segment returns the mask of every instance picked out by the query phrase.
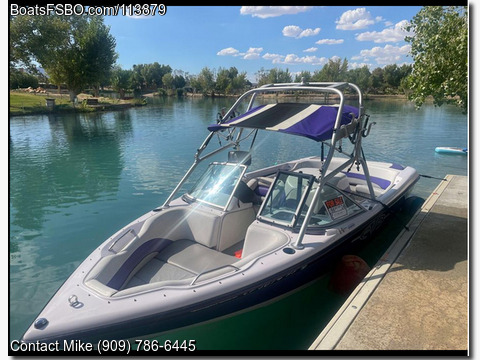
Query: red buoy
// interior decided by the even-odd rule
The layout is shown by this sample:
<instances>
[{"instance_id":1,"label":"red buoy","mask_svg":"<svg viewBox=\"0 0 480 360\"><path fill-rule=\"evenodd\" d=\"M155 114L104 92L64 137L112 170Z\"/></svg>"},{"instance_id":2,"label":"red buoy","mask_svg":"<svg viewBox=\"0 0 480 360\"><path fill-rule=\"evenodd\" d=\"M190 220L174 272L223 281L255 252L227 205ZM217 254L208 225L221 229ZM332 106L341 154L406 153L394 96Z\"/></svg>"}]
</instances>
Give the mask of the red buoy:
<instances>
[{"instance_id":1,"label":"red buoy","mask_svg":"<svg viewBox=\"0 0 480 360\"><path fill-rule=\"evenodd\" d=\"M329 282L329 289L340 295L347 295L353 291L356 286L360 283L370 270L370 268L366 262L360 257L353 255L344 255L337 266Z\"/></svg>"}]
</instances>

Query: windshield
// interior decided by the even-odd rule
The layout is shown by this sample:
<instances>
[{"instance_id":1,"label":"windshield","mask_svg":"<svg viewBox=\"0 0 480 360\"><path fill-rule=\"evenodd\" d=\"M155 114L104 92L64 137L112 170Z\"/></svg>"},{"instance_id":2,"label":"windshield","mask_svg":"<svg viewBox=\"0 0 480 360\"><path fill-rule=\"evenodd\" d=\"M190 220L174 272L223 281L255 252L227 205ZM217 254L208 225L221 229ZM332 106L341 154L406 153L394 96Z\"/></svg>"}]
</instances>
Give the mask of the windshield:
<instances>
[{"instance_id":1,"label":"windshield","mask_svg":"<svg viewBox=\"0 0 480 360\"><path fill-rule=\"evenodd\" d=\"M314 206L313 212L308 225L308 229L322 228L331 223L342 221L356 213L361 212L362 208L346 195L328 184L324 186L320 193L320 197L316 203L312 204L313 197L318 185L319 184L313 182L313 176L304 174L284 172L280 172L277 177L260 211L259 219L291 227L301 227L309 207Z\"/></svg>"},{"instance_id":2,"label":"windshield","mask_svg":"<svg viewBox=\"0 0 480 360\"><path fill-rule=\"evenodd\" d=\"M232 195L244 173L246 169L246 165L225 163L211 163L207 169L194 186L188 195L196 200L221 207L226 208Z\"/></svg>"},{"instance_id":3,"label":"windshield","mask_svg":"<svg viewBox=\"0 0 480 360\"><path fill-rule=\"evenodd\" d=\"M280 172L277 176L274 183L260 212L260 218L276 223L278 223L289 226L294 226L296 218L295 216L309 189L313 180L313 176L296 173Z\"/></svg>"}]
</instances>

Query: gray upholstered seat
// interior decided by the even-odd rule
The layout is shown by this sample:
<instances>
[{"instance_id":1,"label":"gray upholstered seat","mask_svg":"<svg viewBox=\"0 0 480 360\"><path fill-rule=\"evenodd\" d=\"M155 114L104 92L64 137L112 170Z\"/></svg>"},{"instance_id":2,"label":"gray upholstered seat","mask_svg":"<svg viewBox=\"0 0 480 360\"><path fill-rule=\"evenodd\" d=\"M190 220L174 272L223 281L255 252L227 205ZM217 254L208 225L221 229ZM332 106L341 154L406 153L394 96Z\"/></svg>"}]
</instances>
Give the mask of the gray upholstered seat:
<instances>
[{"instance_id":1,"label":"gray upholstered seat","mask_svg":"<svg viewBox=\"0 0 480 360\"><path fill-rule=\"evenodd\" d=\"M197 274L233 263L238 259L232 256L214 250L190 240L178 240L174 242L158 255L157 258L168 263L176 266L180 268L191 272Z\"/></svg>"},{"instance_id":2,"label":"gray upholstered seat","mask_svg":"<svg viewBox=\"0 0 480 360\"><path fill-rule=\"evenodd\" d=\"M233 256L227 255L214 250L190 240L183 239L175 241L170 244L155 257L139 270L128 282L123 289L136 286L163 281L174 280L181 280L193 278L200 273L211 270L234 263L238 259Z\"/></svg>"}]
</instances>

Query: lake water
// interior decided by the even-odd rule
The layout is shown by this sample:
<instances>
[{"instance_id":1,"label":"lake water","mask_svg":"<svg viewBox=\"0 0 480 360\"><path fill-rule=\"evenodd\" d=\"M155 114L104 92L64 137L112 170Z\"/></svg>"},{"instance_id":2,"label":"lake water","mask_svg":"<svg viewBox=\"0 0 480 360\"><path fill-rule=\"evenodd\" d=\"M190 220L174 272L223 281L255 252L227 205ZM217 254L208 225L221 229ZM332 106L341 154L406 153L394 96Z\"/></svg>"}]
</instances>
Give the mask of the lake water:
<instances>
[{"instance_id":1,"label":"lake water","mask_svg":"<svg viewBox=\"0 0 480 360\"><path fill-rule=\"evenodd\" d=\"M10 340L19 339L57 289L92 250L122 226L153 208L161 205L193 161L193 154L207 134L206 126L214 122L219 109L232 105L232 99L155 99L147 106L126 111L105 113L14 117L10 118L9 142L10 180L10 237L9 241L10 279ZM366 102L366 111L376 123L363 146L368 160L389 161L415 167L420 174L441 178L448 174L467 175L468 156L436 154L433 149L438 146L467 147L468 131L467 117L454 107L425 105L418 111L407 101L371 101ZM324 299L341 304L342 298L332 293L325 292L325 278L308 287L271 305L244 314L191 329L178 331L173 336L197 339L197 347L211 349L306 349L337 309L326 304ZM262 146L261 155L253 159L252 167L257 168L268 164L271 159L282 161L320 153L319 147L315 142L282 134L270 134L257 140ZM425 198L438 184L440 180L421 178L413 194ZM388 228L383 236L396 230Z\"/></svg>"}]
</instances>

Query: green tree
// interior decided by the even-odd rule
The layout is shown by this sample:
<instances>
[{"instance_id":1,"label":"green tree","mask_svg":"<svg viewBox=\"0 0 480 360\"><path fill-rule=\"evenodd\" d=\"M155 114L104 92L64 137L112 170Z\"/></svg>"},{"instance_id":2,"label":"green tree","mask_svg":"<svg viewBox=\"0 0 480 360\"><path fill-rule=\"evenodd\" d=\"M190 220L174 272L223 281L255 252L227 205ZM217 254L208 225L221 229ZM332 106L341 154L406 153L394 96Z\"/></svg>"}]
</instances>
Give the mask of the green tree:
<instances>
[{"instance_id":1,"label":"green tree","mask_svg":"<svg viewBox=\"0 0 480 360\"><path fill-rule=\"evenodd\" d=\"M288 69L284 70L279 68L275 68L268 70L264 70L262 67L257 74L257 80L259 86L272 83L287 83L292 82L292 76Z\"/></svg>"},{"instance_id":2,"label":"green tree","mask_svg":"<svg viewBox=\"0 0 480 360\"><path fill-rule=\"evenodd\" d=\"M432 96L435 105L439 106L445 103L454 103L465 111L468 106L468 20L467 7L451 6L447 7L437 6L424 6L405 29L413 32L415 36L409 36L404 39L411 44L411 52L414 62L413 70L408 79L408 85L410 92L409 97L419 108L428 96Z\"/></svg>"},{"instance_id":3,"label":"green tree","mask_svg":"<svg viewBox=\"0 0 480 360\"><path fill-rule=\"evenodd\" d=\"M397 89L400 85L401 77L401 73L397 64L393 64L389 65L386 65L383 70L383 75L386 91L389 93L394 93L396 88Z\"/></svg>"},{"instance_id":4,"label":"green tree","mask_svg":"<svg viewBox=\"0 0 480 360\"><path fill-rule=\"evenodd\" d=\"M110 79L113 66L118 56L115 52L116 41L109 32L109 28L103 22L102 17L93 17L86 27L84 31L78 34L78 42L85 65L85 75L88 80L88 84L94 88L95 96L99 96L99 88L107 83Z\"/></svg>"},{"instance_id":5,"label":"green tree","mask_svg":"<svg viewBox=\"0 0 480 360\"><path fill-rule=\"evenodd\" d=\"M360 87L364 93L368 93L372 85L371 73L370 72L367 65L363 65L365 66L359 68L353 69L348 71L346 76L348 82L354 83Z\"/></svg>"},{"instance_id":6,"label":"green tree","mask_svg":"<svg viewBox=\"0 0 480 360\"><path fill-rule=\"evenodd\" d=\"M186 80L184 76L182 75L176 74L175 76L174 74L173 84L174 88L179 89L184 88L186 84Z\"/></svg>"},{"instance_id":7,"label":"green tree","mask_svg":"<svg viewBox=\"0 0 480 360\"><path fill-rule=\"evenodd\" d=\"M224 94L227 92L227 88L231 83L232 80L229 75L230 75L229 70L224 68L219 68L217 72L216 82L215 87L217 93Z\"/></svg>"},{"instance_id":8,"label":"green tree","mask_svg":"<svg viewBox=\"0 0 480 360\"><path fill-rule=\"evenodd\" d=\"M247 77L247 73L242 71L239 75L237 71L237 75L231 80L231 82L227 88L227 93L231 94L235 94L238 92L243 92L248 83Z\"/></svg>"},{"instance_id":9,"label":"green tree","mask_svg":"<svg viewBox=\"0 0 480 360\"><path fill-rule=\"evenodd\" d=\"M371 72L371 85L374 92L374 93L383 92L384 88L384 72L382 68L378 67Z\"/></svg>"},{"instance_id":10,"label":"green tree","mask_svg":"<svg viewBox=\"0 0 480 360\"><path fill-rule=\"evenodd\" d=\"M199 88L200 91L205 95L209 95L214 96L215 84L215 76L212 70L211 71L208 67L204 67L201 71L196 80L197 80Z\"/></svg>"},{"instance_id":11,"label":"green tree","mask_svg":"<svg viewBox=\"0 0 480 360\"><path fill-rule=\"evenodd\" d=\"M255 73L256 77L256 80L258 84L258 86L260 86L268 83L268 78L267 80L268 75L268 71L262 67Z\"/></svg>"},{"instance_id":12,"label":"green tree","mask_svg":"<svg viewBox=\"0 0 480 360\"><path fill-rule=\"evenodd\" d=\"M12 69L10 72L9 76L10 84L10 89L25 88L29 87L36 88L37 88L39 83L38 79L34 75L23 72L16 69Z\"/></svg>"},{"instance_id":13,"label":"green tree","mask_svg":"<svg viewBox=\"0 0 480 360\"><path fill-rule=\"evenodd\" d=\"M118 92L121 98L125 98L125 92L132 87L131 79L133 74L132 70L124 70L117 66L112 72L111 81L112 86L114 90Z\"/></svg>"},{"instance_id":14,"label":"green tree","mask_svg":"<svg viewBox=\"0 0 480 360\"><path fill-rule=\"evenodd\" d=\"M147 83L148 87L149 87L155 90L163 86L163 77L167 74L171 74L172 68L168 65L160 65L157 61L152 64L145 64L145 79Z\"/></svg>"},{"instance_id":15,"label":"green tree","mask_svg":"<svg viewBox=\"0 0 480 360\"><path fill-rule=\"evenodd\" d=\"M115 48L115 39L109 33L109 28L103 22L103 18L99 17L80 16L58 16L54 15L42 16L20 16L10 17L10 66L25 66L33 68L37 62L46 72L52 81L58 85L65 83L70 93L70 97L72 101L81 90L88 85L97 86L106 80L116 59Z\"/></svg>"},{"instance_id":16,"label":"green tree","mask_svg":"<svg viewBox=\"0 0 480 360\"><path fill-rule=\"evenodd\" d=\"M165 89L170 90L174 88L174 78L171 73L166 73L162 78L162 82Z\"/></svg>"},{"instance_id":17,"label":"green tree","mask_svg":"<svg viewBox=\"0 0 480 360\"><path fill-rule=\"evenodd\" d=\"M310 71L306 71L304 70L297 74L296 74L295 78L295 82L301 82L303 78L304 83L305 82L310 82L312 78L312 75Z\"/></svg>"},{"instance_id":18,"label":"green tree","mask_svg":"<svg viewBox=\"0 0 480 360\"><path fill-rule=\"evenodd\" d=\"M145 87L144 70L143 72L144 65L142 64L136 65L134 64L132 68L131 81L131 85L135 96L139 96L144 89Z\"/></svg>"},{"instance_id":19,"label":"green tree","mask_svg":"<svg viewBox=\"0 0 480 360\"><path fill-rule=\"evenodd\" d=\"M329 62L323 66L323 68L319 71L315 71L312 77L312 81L327 82L333 82L346 81L347 74L348 68L348 63L347 59L342 60L339 58L335 59L329 59Z\"/></svg>"}]
</instances>

